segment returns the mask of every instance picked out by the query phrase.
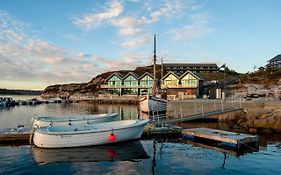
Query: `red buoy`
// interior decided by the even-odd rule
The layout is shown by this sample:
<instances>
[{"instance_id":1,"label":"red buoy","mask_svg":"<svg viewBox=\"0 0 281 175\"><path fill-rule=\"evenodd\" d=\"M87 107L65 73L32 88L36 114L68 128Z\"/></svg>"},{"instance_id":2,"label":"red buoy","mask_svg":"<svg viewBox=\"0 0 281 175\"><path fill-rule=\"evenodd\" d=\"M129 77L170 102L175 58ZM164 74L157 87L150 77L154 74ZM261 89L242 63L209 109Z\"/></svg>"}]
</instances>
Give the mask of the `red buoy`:
<instances>
[{"instance_id":1,"label":"red buoy","mask_svg":"<svg viewBox=\"0 0 281 175\"><path fill-rule=\"evenodd\" d=\"M112 133L108 136L108 139L109 141L114 142L116 140L116 136Z\"/></svg>"}]
</instances>

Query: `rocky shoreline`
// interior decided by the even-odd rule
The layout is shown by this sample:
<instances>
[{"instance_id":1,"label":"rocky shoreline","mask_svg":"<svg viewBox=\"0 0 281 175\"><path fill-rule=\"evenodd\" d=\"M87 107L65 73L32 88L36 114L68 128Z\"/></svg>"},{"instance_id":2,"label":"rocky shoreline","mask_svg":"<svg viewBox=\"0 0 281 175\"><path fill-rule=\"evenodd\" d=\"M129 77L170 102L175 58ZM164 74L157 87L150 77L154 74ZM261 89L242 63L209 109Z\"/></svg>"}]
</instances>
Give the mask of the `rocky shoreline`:
<instances>
[{"instance_id":1,"label":"rocky shoreline","mask_svg":"<svg viewBox=\"0 0 281 175\"><path fill-rule=\"evenodd\" d=\"M257 108L245 109L242 113L232 116L221 117L219 118L219 122L224 122L228 123L232 130L239 130L245 132L253 134L262 133L281 133L281 106L279 107L275 107Z\"/></svg>"}]
</instances>

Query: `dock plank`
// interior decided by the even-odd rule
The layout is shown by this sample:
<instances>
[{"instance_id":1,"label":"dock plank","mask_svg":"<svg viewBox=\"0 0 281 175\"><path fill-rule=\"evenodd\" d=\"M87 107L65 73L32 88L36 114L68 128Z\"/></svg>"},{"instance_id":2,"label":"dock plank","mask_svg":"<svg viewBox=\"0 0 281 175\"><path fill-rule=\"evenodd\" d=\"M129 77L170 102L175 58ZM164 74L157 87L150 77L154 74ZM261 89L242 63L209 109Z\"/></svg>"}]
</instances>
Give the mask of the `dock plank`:
<instances>
[{"instance_id":1,"label":"dock plank","mask_svg":"<svg viewBox=\"0 0 281 175\"><path fill-rule=\"evenodd\" d=\"M195 128L191 129L184 129L182 132L183 135L191 136L192 137L197 137L212 140L217 141L234 144L238 146L238 148L240 144L255 142L259 141L258 140L258 136L240 133L231 132L207 128Z\"/></svg>"}]
</instances>

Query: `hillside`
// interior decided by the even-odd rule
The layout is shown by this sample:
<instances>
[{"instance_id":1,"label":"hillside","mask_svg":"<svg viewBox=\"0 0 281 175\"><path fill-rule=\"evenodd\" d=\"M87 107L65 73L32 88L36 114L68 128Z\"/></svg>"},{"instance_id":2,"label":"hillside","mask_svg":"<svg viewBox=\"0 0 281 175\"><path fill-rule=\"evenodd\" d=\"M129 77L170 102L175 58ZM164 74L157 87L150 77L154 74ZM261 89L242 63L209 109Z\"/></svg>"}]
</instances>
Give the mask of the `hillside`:
<instances>
[{"instance_id":1,"label":"hillside","mask_svg":"<svg viewBox=\"0 0 281 175\"><path fill-rule=\"evenodd\" d=\"M276 85L281 78L281 69L261 69L251 73L242 74L241 77L240 75L242 85L243 84L260 84L264 86L265 88L269 88L273 85Z\"/></svg>"},{"instance_id":2,"label":"hillside","mask_svg":"<svg viewBox=\"0 0 281 175\"><path fill-rule=\"evenodd\" d=\"M129 72L133 72L137 75L141 75L146 72L152 73L154 71L153 70L152 66L148 66L144 67L139 67L134 70L127 70L113 71L107 72L100 74L95 77L90 81L86 83L82 83L64 84L52 85L45 88L41 95L42 98L49 98L62 97L71 98L69 97L77 98L85 96L96 96L98 92L100 89L100 85L105 84L108 76L115 72L117 72L123 75L125 75L129 73ZM160 77L160 71L157 71L157 76ZM157 66L158 70L160 70L160 66Z\"/></svg>"}]
</instances>

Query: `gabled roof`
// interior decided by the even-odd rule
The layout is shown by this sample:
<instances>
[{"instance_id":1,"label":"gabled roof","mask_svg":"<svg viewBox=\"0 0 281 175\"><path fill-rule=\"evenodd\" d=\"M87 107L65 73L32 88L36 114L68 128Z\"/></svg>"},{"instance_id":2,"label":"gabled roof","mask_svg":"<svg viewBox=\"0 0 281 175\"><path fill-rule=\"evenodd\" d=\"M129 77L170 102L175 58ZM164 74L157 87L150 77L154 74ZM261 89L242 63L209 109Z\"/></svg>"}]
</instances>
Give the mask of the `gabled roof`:
<instances>
[{"instance_id":1,"label":"gabled roof","mask_svg":"<svg viewBox=\"0 0 281 175\"><path fill-rule=\"evenodd\" d=\"M129 72L128 74L123 77L123 81L124 80L129 76L131 75L138 80L139 80L139 76L132 72Z\"/></svg>"},{"instance_id":2,"label":"gabled roof","mask_svg":"<svg viewBox=\"0 0 281 175\"><path fill-rule=\"evenodd\" d=\"M268 61L269 62L273 62L281 60L281 54L278 55Z\"/></svg>"},{"instance_id":3,"label":"gabled roof","mask_svg":"<svg viewBox=\"0 0 281 175\"><path fill-rule=\"evenodd\" d=\"M123 79L122 73L121 75L119 72L115 72L111 74L106 80L107 81L112 77L115 75L121 80Z\"/></svg>"},{"instance_id":4,"label":"gabled roof","mask_svg":"<svg viewBox=\"0 0 281 175\"><path fill-rule=\"evenodd\" d=\"M186 72L182 74L179 78L181 79L188 74L190 74L196 78L196 79L200 80L204 80L204 78L197 74L188 70Z\"/></svg>"},{"instance_id":5,"label":"gabled roof","mask_svg":"<svg viewBox=\"0 0 281 175\"><path fill-rule=\"evenodd\" d=\"M179 78L174 72L170 71L161 79L164 80L171 74L174 75L178 80Z\"/></svg>"},{"instance_id":6,"label":"gabled roof","mask_svg":"<svg viewBox=\"0 0 281 175\"><path fill-rule=\"evenodd\" d=\"M148 72L146 72L140 76L139 79L140 80L147 75L151 77L153 80L153 76Z\"/></svg>"}]
</instances>

